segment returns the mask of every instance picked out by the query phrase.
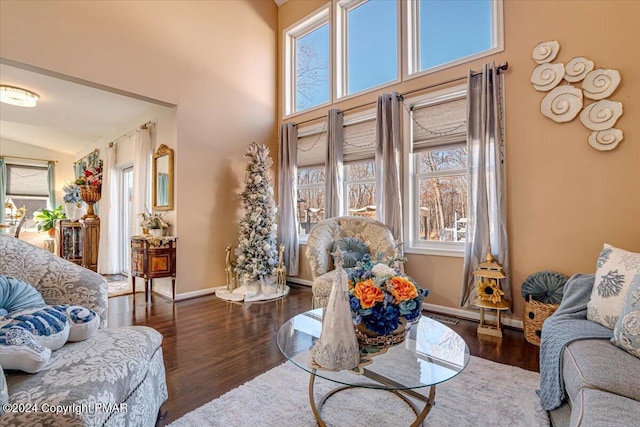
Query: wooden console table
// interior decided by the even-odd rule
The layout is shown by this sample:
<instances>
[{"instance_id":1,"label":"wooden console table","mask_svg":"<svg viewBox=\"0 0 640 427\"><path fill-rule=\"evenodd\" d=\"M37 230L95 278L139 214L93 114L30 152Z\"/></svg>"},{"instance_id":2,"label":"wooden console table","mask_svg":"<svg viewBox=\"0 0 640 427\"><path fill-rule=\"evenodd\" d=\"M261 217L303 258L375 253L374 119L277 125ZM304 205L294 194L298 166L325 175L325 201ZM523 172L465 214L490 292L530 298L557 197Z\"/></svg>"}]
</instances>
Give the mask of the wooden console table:
<instances>
[{"instance_id":1,"label":"wooden console table","mask_svg":"<svg viewBox=\"0 0 640 427\"><path fill-rule=\"evenodd\" d=\"M171 277L172 285L172 301L175 301L176 256L176 249L177 237L173 236L156 237L150 236L133 236L131 239L131 272L133 291L135 295L135 283L136 277L143 277L145 285L145 302L149 304L153 283L153 279Z\"/></svg>"}]
</instances>

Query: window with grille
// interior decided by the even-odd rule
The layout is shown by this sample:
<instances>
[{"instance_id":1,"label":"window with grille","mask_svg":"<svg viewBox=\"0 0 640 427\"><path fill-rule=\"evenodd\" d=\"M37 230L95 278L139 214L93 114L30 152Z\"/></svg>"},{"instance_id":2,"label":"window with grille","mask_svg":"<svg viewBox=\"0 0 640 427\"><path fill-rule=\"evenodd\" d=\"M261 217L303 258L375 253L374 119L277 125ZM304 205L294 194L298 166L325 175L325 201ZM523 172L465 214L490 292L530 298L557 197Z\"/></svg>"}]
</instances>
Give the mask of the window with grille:
<instances>
[{"instance_id":1,"label":"window with grille","mask_svg":"<svg viewBox=\"0 0 640 427\"><path fill-rule=\"evenodd\" d=\"M47 208L49 203L48 180L48 171L47 166L42 166L15 164L7 163L6 168L7 172L6 193L7 202L14 207L5 209L5 222L10 223L16 221L15 217L19 208L26 208L26 220L23 229L30 228L34 226L32 218L35 211L40 209Z\"/></svg>"}]
</instances>

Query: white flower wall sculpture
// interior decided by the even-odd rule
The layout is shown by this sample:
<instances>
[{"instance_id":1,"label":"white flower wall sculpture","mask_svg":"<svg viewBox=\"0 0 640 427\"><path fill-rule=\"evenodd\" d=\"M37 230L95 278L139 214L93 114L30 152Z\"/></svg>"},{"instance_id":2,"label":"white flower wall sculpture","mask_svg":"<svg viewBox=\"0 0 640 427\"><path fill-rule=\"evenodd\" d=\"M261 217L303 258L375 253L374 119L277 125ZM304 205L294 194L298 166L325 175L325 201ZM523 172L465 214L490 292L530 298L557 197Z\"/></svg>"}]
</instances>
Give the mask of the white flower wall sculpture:
<instances>
[{"instance_id":1,"label":"white flower wall sculpture","mask_svg":"<svg viewBox=\"0 0 640 427\"><path fill-rule=\"evenodd\" d=\"M534 47L532 57L537 64L532 73L531 81L535 90L539 91L548 92L541 101L541 111L543 115L557 122L570 122L580 113L580 120L585 127L593 131L588 138L589 145L600 151L608 151L613 149L624 139L622 130L613 128L623 111L621 102L606 99L615 92L621 81L620 73L616 70L599 68L594 70L595 66L592 61L584 57L574 57L565 65L561 63L552 63L559 53L560 45L557 41L553 40L540 43ZM596 101L584 106L585 98ZM571 84L581 82L582 90Z\"/></svg>"}]
</instances>

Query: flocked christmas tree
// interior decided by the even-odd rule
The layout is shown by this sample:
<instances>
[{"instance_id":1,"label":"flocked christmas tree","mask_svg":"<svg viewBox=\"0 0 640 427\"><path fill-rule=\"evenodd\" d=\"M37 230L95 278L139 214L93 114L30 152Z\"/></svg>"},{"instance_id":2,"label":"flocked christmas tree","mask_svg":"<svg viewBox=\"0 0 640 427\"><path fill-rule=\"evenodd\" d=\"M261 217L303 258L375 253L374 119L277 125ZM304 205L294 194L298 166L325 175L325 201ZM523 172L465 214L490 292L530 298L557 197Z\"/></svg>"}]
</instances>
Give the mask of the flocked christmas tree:
<instances>
[{"instance_id":1,"label":"flocked christmas tree","mask_svg":"<svg viewBox=\"0 0 640 427\"><path fill-rule=\"evenodd\" d=\"M263 145L258 145L252 142L244 156L249 159L245 176L245 189L241 194L241 199L244 210L244 217L240 220L239 243L236 253L237 260L236 271L238 278L248 280L259 280L275 275L278 262L278 256L276 248L276 235L277 231L276 218L276 209L270 171L273 162L269 155L269 149Z\"/></svg>"}]
</instances>

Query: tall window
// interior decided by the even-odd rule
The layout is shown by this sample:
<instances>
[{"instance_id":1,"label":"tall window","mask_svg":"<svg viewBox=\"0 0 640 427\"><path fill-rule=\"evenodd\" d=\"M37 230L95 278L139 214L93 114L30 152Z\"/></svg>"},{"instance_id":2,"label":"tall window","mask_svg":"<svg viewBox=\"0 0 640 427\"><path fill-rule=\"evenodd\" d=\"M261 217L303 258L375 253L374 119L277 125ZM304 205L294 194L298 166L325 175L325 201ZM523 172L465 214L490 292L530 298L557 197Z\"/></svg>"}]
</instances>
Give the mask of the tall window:
<instances>
[{"instance_id":1,"label":"tall window","mask_svg":"<svg viewBox=\"0 0 640 427\"><path fill-rule=\"evenodd\" d=\"M47 208L49 204L48 177L48 173L47 166L41 166L16 164L6 163L7 173L6 196L13 209L6 209L6 216L15 215L17 210L22 207L26 208L26 219L24 228L31 228L34 226L32 218L34 212L40 209Z\"/></svg>"},{"instance_id":2,"label":"tall window","mask_svg":"<svg viewBox=\"0 0 640 427\"><path fill-rule=\"evenodd\" d=\"M466 114L466 92L462 87L426 97L404 101L410 111L407 118L410 131L409 151L407 155L409 176L407 182L409 189L408 211L410 219L408 230L409 249L432 251L462 252L466 235L467 207L467 187L468 183L466 133L467 129Z\"/></svg>"},{"instance_id":3,"label":"tall window","mask_svg":"<svg viewBox=\"0 0 640 427\"><path fill-rule=\"evenodd\" d=\"M398 3L386 0L342 0L338 2L337 15L337 30L338 38L337 61L338 97L354 94L389 82L396 81L398 77Z\"/></svg>"},{"instance_id":4,"label":"tall window","mask_svg":"<svg viewBox=\"0 0 640 427\"><path fill-rule=\"evenodd\" d=\"M313 226L324 218L325 200L324 196L325 186L325 160L327 145L326 122L320 124L299 129L298 136L297 156L298 160L298 193L297 208L299 224L299 235L303 241Z\"/></svg>"},{"instance_id":5,"label":"tall window","mask_svg":"<svg viewBox=\"0 0 640 427\"><path fill-rule=\"evenodd\" d=\"M361 113L345 116L343 132L344 140L343 152L344 172L344 188L343 193L345 198L344 203L348 215L366 216L376 218L375 197L375 167L374 163L376 139L376 132L375 111L370 110Z\"/></svg>"},{"instance_id":6,"label":"tall window","mask_svg":"<svg viewBox=\"0 0 640 427\"><path fill-rule=\"evenodd\" d=\"M453 65L502 49L502 2L493 0L412 0L408 3L409 37L409 74L439 68L445 65Z\"/></svg>"},{"instance_id":7,"label":"tall window","mask_svg":"<svg viewBox=\"0 0 640 427\"><path fill-rule=\"evenodd\" d=\"M329 7L325 8L291 28L285 31L285 106L286 114L290 114L328 103L330 99L330 40Z\"/></svg>"}]
</instances>

